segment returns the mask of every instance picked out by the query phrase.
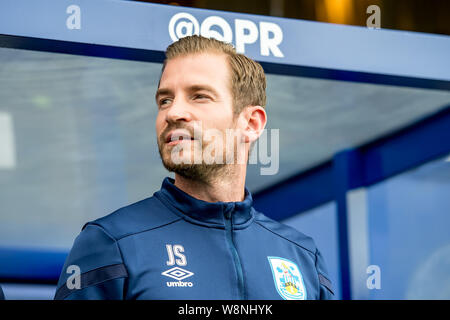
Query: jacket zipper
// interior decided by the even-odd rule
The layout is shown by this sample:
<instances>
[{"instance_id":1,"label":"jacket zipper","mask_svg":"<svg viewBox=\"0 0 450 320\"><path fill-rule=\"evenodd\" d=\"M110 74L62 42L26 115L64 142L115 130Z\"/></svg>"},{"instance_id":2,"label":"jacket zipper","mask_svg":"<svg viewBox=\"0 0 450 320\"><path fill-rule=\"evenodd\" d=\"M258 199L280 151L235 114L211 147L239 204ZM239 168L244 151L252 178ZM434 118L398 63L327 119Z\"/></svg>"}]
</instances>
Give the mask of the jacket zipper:
<instances>
[{"instance_id":1,"label":"jacket zipper","mask_svg":"<svg viewBox=\"0 0 450 320\"><path fill-rule=\"evenodd\" d=\"M226 237L230 250L231 251L236 272L238 281L238 287L239 299L243 300L247 299L245 292L244 281L243 276L243 272L239 256L235 246L233 236L232 217L231 213L234 209L234 205L231 209L224 212L225 219L225 223Z\"/></svg>"}]
</instances>

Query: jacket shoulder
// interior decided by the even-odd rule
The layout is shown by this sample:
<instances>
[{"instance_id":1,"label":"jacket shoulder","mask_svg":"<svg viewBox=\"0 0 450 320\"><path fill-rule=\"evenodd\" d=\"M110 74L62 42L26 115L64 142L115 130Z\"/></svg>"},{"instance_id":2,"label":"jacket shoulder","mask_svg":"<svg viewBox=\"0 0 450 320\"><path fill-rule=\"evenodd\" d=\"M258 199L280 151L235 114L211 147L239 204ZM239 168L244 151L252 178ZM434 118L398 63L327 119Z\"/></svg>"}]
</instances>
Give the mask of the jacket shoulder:
<instances>
[{"instance_id":1,"label":"jacket shoulder","mask_svg":"<svg viewBox=\"0 0 450 320\"><path fill-rule=\"evenodd\" d=\"M82 229L89 225L97 225L101 227L113 238L117 240L130 235L161 227L179 220L182 218L171 211L156 197L152 196L121 208L105 216L89 222L84 225Z\"/></svg>"},{"instance_id":2,"label":"jacket shoulder","mask_svg":"<svg viewBox=\"0 0 450 320\"><path fill-rule=\"evenodd\" d=\"M255 222L275 234L291 242L313 254L315 258L315 267L318 274L319 289L319 299L332 299L333 294L332 284L328 275L327 268L324 260L313 239L292 227L286 225L269 218L260 212L257 212L255 218Z\"/></svg>"},{"instance_id":3,"label":"jacket shoulder","mask_svg":"<svg viewBox=\"0 0 450 320\"><path fill-rule=\"evenodd\" d=\"M287 240L308 251L315 255L317 250L317 248L314 241L311 237L306 235L292 227L286 225L270 218L260 212L256 212L255 218L255 222L264 228L276 235Z\"/></svg>"}]
</instances>

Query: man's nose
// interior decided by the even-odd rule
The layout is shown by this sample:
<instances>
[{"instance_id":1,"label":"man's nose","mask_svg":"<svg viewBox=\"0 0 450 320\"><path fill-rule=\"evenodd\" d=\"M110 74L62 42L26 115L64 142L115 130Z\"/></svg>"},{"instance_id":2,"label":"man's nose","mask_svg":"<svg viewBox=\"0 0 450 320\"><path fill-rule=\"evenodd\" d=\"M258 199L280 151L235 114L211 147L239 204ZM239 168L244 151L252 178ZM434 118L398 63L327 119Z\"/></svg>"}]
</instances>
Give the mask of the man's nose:
<instances>
[{"instance_id":1,"label":"man's nose","mask_svg":"<svg viewBox=\"0 0 450 320\"><path fill-rule=\"evenodd\" d=\"M184 121L188 122L192 120L192 116L190 111L190 107L186 100L180 97L181 98L175 98L172 103L166 115L166 121L169 122Z\"/></svg>"}]
</instances>

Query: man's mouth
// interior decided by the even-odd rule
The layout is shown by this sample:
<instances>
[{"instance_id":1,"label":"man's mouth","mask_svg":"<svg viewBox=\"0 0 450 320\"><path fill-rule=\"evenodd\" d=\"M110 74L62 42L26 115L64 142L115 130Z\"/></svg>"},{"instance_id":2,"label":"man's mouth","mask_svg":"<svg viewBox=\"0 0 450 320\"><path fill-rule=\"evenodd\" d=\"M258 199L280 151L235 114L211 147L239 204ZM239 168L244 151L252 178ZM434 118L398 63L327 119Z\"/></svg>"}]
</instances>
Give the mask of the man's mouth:
<instances>
[{"instance_id":1,"label":"man's mouth","mask_svg":"<svg viewBox=\"0 0 450 320\"><path fill-rule=\"evenodd\" d=\"M186 130L176 130L169 132L166 136L165 143L169 145L175 145L184 142L189 142L195 140L193 136L191 136L189 132Z\"/></svg>"}]
</instances>

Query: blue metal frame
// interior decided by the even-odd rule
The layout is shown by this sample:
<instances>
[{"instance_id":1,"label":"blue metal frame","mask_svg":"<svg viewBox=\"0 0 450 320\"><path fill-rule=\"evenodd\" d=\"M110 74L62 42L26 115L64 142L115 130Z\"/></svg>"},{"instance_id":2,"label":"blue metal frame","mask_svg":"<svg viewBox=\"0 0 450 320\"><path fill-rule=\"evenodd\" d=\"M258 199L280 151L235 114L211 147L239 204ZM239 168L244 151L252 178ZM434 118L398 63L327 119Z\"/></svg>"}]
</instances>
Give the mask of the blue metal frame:
<instances>
[{"instance_id":1,"label":"blue metal frame","mask_svg":"<svg viewBox=\"0 0 450 320\"><path fill-rule=\"evenodd\" d=\"M163 62L165 57L164 52L160 51L131 48L95 44L91 44L57 40L10 35L0 34L0 47L38 51L69 54L96 57L130 60L137 61L161 63Z\"/></svg>"},{"instance_id":2,"label":"blue metal frame","mask_svg":"<svg viewBox=\"0 0 450 320\"><path fill-rule=\"evenodd\" d=\"M163 52L167 46L181 36L192 33L218 37L235 45L239 51L258 61L294 67L311 67L325 70L322 76L328 73L345 73L339 76L351 81L353 74L344 75L347 71L398 76L420 79L450 81L450 61L447 54L450 50L449 36L383 29L373 30L363 27L349 26L293 19L182 7L129 1L107 0L88 1L84 0L42 0L38 1L18 0L1 0L0 5L0 34L67 41L79 43L141 49ZM242 35L252 33L256 38L252 41L241 41Z\"/></svg>"},{"instance_id":3,"label":"blue metal frame","mask_svg":"<svg viewBox=\"0 0 450 320\"><path fill-rule=\"evenodd\" d=\"M162 63L165 57L164 52L153 50L141 49L95 44L82 43L67 41L37 38L11 35L0 34L0 47L59 53L108 58L158 63ZM397 86L442 90L450 90L450 81L428 79L363 72L304 66L292 65L277 63L266 62L258 60L266 73L302 77L324 79Z\"/></svg>"},{"instance_id":4,"label":"blue metal frame","mask_svg":"<svg viewBox=\"0 0 450 320\"><path fill-rule=\"evenodd\" d=\"M313 67L281 64L271 63L259 61L266 73L285 75L289 75L301 77L336 80L352 82L379 84L395 86L419 88L443 90L450 90L450 81L427 79L412 77L363 72L359 72L343 70L332 69Z\"/></svg>"},{"instance_id":5,"label":"blue metal frame","mask_svg":"<svg viewBox=\"0 0 450 320\"><path fill-rule=\"evenodd\" d=\"M351 299L346 200L345 196L347 191L362 186L367 186L405 171L450 152L450 106L446 106L444 110L395 133L355 149L344 150L328 161L259 192L254 194L255 208L268 213L276 220L284 219L327 202L335 200L337 205L340 250L339 254L342 273L341 278L344 299ZM401 75L342 70L322 67L293 64L286 61L279 63L273 58L259 59L257 54L254 58L260 62L267 73L326 79L431 89L450 90L450 81ZM8 34L0 34L0 47L73 54L80 55L162 63L165 54L160 50L143 49L83 42L67 41ZM51 283L56 282L65 259L67 252L29 250L8 248L0 248L0 281ZM278 23L299 28L293 20L263 17ZM211 15L215 11L182 8L183 10L202 15ZM321 25L301 22L304 26L320 29ZM393 52L398 60L402 55L401 46L397 46L398 50ZM444 47L442 40L431 37L427 40L432 41ZM151 5L167 11L175 12L179 8L169 9L163 6ZM360 35L361 30L348 28L350 33ZM229 21L234 14L220 12ZM238 14L242 18L256 19L254 16ZM374 37L375 41L382 42L382 38ZM323 26L332 29L340 26ZM424 37L418 33L418 38ZM416 55L417 60L421 55Z\"/></svg>"},{"instance_id":6,"label":"blue metal frame","mask_svg":"<svg viewBox=\"0 0 450 320\"><path fill-rule=\"evenodd\" d=\"M334 186L334 199L336 202L339 246L339 261L341 274L340 275L342 295L342 300L351 300L351 272L350 268L349 241L347 218L347 204L346 197L352 183L352 178L354 173L355 167L358 168L358 157L357 153L353 150L345 150L335 154L333 161L333 180L328 183Z\"/></svg>"},{"instance_id":7,"label":"blue metal frame","mask_svg":"<svg viewBox=\"0 0 450 320\"><path fill-rule=\"evenodd\" d=\"M331 160L320 165L291 177L254 194L253 195L255 209L265 213L269 213L270 217L276 220L282 220L330 201L334 200L334 188L331 183L333 180L333 166Z\"/></svg>"},{"instance_id":8,"label":"blue metal frame","mask_svg":"<svg viewBox=\"0 0 450 320\"><path fill-rule=\"evenodd\" d=\"M13 248L0 247L0 282L27 283L56 284L60 273L63 267L68 252L55 250L41 249L43 250L35 249Z\"/></svg>"}]
</instances>

